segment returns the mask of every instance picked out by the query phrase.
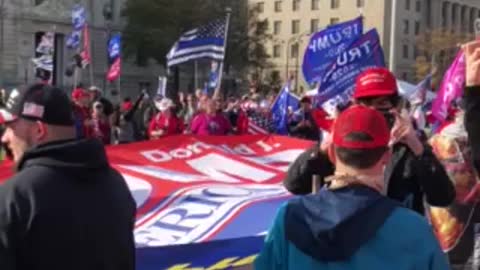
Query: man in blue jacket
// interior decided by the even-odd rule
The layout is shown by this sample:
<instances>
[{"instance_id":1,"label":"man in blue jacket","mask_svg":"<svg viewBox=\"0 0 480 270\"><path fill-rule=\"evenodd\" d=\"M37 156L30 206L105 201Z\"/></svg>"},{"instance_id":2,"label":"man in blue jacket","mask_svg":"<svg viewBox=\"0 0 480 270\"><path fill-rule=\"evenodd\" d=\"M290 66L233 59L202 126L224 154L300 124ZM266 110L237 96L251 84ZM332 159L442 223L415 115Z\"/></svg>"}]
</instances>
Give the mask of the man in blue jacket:
<instances>
[{"instance_id":1,"label":"man in blue jacket","mask_svg":"<svg viewBox=\"0 0 480 270\"><path fill-rule=\"evenodd\" d=\"M442 270L450 269L447 260L440 248L426 220L414 212L401 206L385 196L384 169L392 156L389 148L390 132L385 117L379 112L363 106L353 106L342 113L336 121L333 131L333 145L330 151L330 158L335 164L335 174L327 179L328 185L316 194L295 198L281 208L266 239L265 246L255 262L255 269L294 269L365 270L402 269Z\"/></svg>"}]
</instances>

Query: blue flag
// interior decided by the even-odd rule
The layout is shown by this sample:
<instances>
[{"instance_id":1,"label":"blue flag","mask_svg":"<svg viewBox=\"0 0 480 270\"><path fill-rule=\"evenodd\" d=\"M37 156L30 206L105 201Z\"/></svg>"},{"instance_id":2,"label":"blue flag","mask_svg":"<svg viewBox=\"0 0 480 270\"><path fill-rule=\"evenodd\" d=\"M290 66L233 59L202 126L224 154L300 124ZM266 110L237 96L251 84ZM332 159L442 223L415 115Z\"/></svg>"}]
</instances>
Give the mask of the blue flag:
<instances>
[{"instance_id":1,"label":"blue flag","mask_svg":"<svg viewBox=\"0 0 480 270\"><path fill-rule=\"evenodd\" d=\"M355 40L362 36L363 32L363 19L360 17L353 20L331 26L313 35L305 52L303 65L302 68L305 79L311 86L315 83L320 82L331 63Z\"/></svg>"},{"instance_id":2,"label":"blue flag","mask_svg":"<svg viewBox=\"0 0 480 270\"><path fill-rule=\"evenodd\" d=\"M385 67L383 51L381 47L379 37L376 29L373 29L355 41L341 54L337 58L328 69L319 87L317 98L318 105L322 105L328 101L327 107L334 107L338 104L346 104L350 99L353 92L357 76L365 70L372 67Z\"/></svg>"},{"instance_id":3,"label":"blue flag","mask_svg":"<svg viewBox=\"0 0 480 270\"><path fill-rule=\"evenodd\" d=\"M220 61L223 61L225 53L226 19L219 19L211 22L207 24L184 33L174 45L171 49L167 56L167 66L169 67L197 59L208 58Z\"/></svg>"},{"instance_id":4,"label":"blue flag","mask_svg":"<svg viewBox=\"0 0 480 270\"><path fill-rule=\"evenodd\" d=\"M115 34L117 35L112 36L108 44L108 53L110 61L111 62L112 62L120 56L121 46L121 35L119 34Z\"/></svg>"},{"instance_id":5,"label":"blue flag","mask_svg":"<svg viewBox=\"0 0 480 270\"><path fill-rule=\"evenodd\" d=\"M72 14L72 24L74 29L76 30L80 30L85 26L86 20L86 12L84 7L79 4L77 4L73 7Z\"/></svg>"},{"instance_id":6,"label":"blue flag","mask_svg":"<svg viewBox=\"0 0 480 270\"><path fill-rule=\"evenodd\" d=\"M289 89L291 84L287 83L281 91L277 99L273 105L271 110L272 112L272 118L276 133L282 135L288 135L288 117L289 107L294 111L298 109L300 105L299 100L295 96L291 94Z\"/></svg>"},{"instance_id":7,"label":"blue flag","mask_svg":"<svg viewBox=\"0 0 480 270\"><path fill-rule=\"evenodd\" d=\"M68 49L77 49L80 45L81 38L82 34L82 31L78 31L76 30L69 34L66 40L66 45Z\"/></svg>"}]
</instances>

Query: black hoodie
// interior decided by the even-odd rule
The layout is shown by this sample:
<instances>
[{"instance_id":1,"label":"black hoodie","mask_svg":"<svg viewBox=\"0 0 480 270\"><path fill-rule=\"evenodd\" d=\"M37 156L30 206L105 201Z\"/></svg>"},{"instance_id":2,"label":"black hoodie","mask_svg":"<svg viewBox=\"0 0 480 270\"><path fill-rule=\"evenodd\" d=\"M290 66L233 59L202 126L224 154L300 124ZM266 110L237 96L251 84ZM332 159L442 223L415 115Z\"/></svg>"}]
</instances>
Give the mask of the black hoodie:
<instances>
[{"instance_id":1,"label":"black hoodie","mask_svg":"<svg viewBox=\"0 0 480 270\"><path fill-rule=\"evenodd\" d=\"M135 268L135 252L133 232L136 209L135 203L122 176L109 166L105 151L102 145L97 140L84 140L80 141L60 141L39 146L25 153L17 168L17 174L0 187L0 269L5 270L40 270L75 269L130 270Z\"/></svg>"}]
</instances>

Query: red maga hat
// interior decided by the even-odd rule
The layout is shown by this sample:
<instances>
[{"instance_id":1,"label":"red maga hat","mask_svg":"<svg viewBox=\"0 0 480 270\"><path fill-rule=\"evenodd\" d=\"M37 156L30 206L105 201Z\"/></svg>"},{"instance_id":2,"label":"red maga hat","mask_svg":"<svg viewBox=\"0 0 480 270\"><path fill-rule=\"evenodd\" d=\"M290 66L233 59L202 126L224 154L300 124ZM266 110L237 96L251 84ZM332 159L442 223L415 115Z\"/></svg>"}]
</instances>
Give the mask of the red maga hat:
<instances>
[{"instance_id":1,"label":"red maga hat","mask_svg":"<svg viewBox=\"0 0 480 270\"><path fill-rule=\"evenodd\" d=\"M381 113L373 109L359 105L355 105L342 112L336 120L333 129L333 143L335 146L349 149L369 149L383 147L387 147L390 139L390 130L384 117ZM367 135L372 139L367 141L356 141L348 139L348 135L353 133L362 133Z\"/></svg>"},{"instance_id":2,"label":"red maga hat","mask_svg":"<svg viewBox=\"0 0 480 270\"><path fill-rule=\"evenodd\" d=\"M356 99L360 98L375 97L387 96L398 95L398 91L397 82L395 77L388 69L384 68L372 68L365 71L358 76L356 80L355 89L353 97Z\"/></svg>"}]
</instances>

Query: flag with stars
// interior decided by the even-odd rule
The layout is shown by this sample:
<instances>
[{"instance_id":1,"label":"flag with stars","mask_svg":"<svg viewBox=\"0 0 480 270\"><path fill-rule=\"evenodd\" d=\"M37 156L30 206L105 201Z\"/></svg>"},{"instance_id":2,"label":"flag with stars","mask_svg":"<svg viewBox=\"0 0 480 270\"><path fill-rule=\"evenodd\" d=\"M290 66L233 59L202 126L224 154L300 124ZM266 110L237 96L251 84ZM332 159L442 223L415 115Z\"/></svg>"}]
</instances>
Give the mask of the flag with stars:
<instances>
[{"instance_id":1,"label":"flag with stars","mask_svg":"<svg viewBox=\"0 0 480 270\"><path fill-rule=\"evenodd\" d=\"M219 61L223 61L225 53L226 19L219 19L202 26L189 31L183 34L171 49L167 56L167 64L169 67L197 59L204 58L208 58Z\"/></svg>"}]
</instances>

